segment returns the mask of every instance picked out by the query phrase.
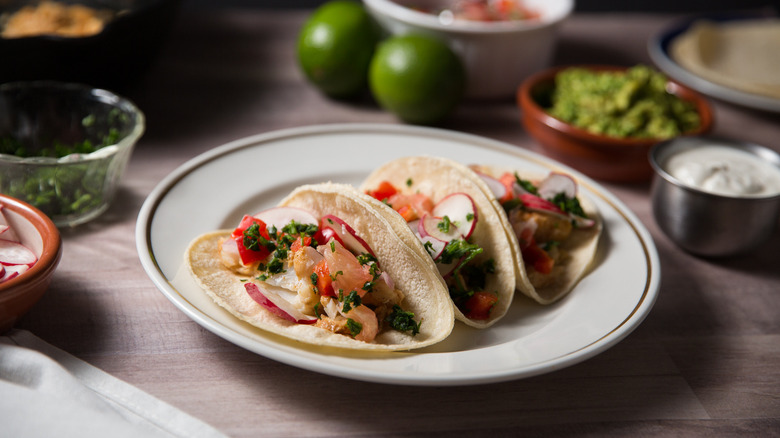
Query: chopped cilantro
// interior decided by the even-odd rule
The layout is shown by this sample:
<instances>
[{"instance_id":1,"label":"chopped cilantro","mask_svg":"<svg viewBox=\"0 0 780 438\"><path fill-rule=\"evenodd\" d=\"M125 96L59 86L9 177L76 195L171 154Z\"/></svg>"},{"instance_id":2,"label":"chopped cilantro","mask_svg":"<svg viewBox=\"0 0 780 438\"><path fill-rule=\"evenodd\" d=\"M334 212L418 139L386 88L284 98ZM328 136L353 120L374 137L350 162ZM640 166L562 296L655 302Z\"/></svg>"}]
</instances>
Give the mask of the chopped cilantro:
<instances>
[{"instance_id":1,"label":"chopped cilantro","mask_svg":"<svg viewBox=\"0 0 780 438\"><path fill-rule=\"evenodd\" d=\"M260 233L259 224L254 223L243 231L243 244L246 249L254 251L260 251L261 247L265 248L269 251L274 251L276 248L276 244L262 236Z\"/></svg>"},{"instance_id":2,"label":"chopped cilantro","mask_svg":"<svg viewBox=\"0 0 780 438\"><path fill-rule=\"evenodd\" d=\"M559 207L562 211L576 215L582 217L587 217L579 202L578 198L572 198L567 196L563 193L557 193L550 201Z\"/></svg>"},{"instance_id":3,"label":"chopped cilantro","mask_svg":"<svg viewBox=\"0 0 780 438\"><path fill-rule=\"evenodd\" d=\"M335 246L335 241L333 240L331 240L330 245L331 251L334 252L336 251Z\"/></svg>"},{"instance_id":4,"label":"chopped cilantro","mask_svg":"<svg viewBox=\"0 0 780 438\"><path fill-rule=\"evenodd\" d=\"M456 239L447 243L440 258L440 263L447 264L459 259L466 258L462 263L466 263L484 251L482 248L475 244L472 244L463 239Z\"/></svg>"},{"instance_id":5,"label":"chopped cilantro","mask_svg":"<svg viewBox=\"0 0 780 438\"><path fill-rule=\"evenodd\" d=\"M503 206L504 211L508 213L517 207L524 205L524 203L518 198L513 198L511 199L506 201L502 203L502 208Z\"/></svg>"},{"instance_id":6,"label":"chopped cilantro","mask_svg":"<svg viewBox=\"0 0 780 438\"><path fill-rule=\"evenodd\" d=\"M321 303L318 302L314 304L313 308L314 314L317 318L317 319L321 319L321 315L320 311Z\"/></svg>"},{"instance_id":7,"label":"chopped cilantro","mask_svg":"<svg viewBox=\"0 0 780 438\"><path fill-rule=\"evenodd\" d=\"M433 254L434 250L433 245L431 241L426 241L423 245L425 249L431 257L432 256L435 254Z\"/></svg>"},{"instance_id":8,"label":"chopped cilantro","mask_svg":"<svg viewBox=\"0 0 780 438\"><path fill-rule=\"evenodd\" d=\"M357 292L353 290L347 296L342 299L343 305L342 312L346 313L362 304L361 297ZM341 295L343 297L343 291Z\"/></svg>"},{"instance_id":9,"label":"chopped cilantro","mask_svg":"<svg viewBox=\"0 0 780 438\"><path fill-rule=\"evenodd\" d=\"M437 228L444 233L448 233L452 224L452 223L449 217L445 215L442 219L442 221L437 224Z\"/></svg>"},{"instance_id":10,"label":"chopped cilantro","mask_svg":"<svg viewBox=\"0 0 780 438\"><path fill-rule=\"evenodd\" d=\"M412 178L408 178L405 183L407 187L411 187L413 183L413 182Z\"/></svg>"},{"instance_id":11,"label":"chopped cilantro","mask_svg":"<svg viewBox=\"0 0 780 438\"><path fill-rule=\"evenodd\" d=\"M362 324L350 318L348 318L346 324L347 329L350 331L352 337L354 337L361 333L362 329Z\"/></svg>"},{"instance_id":12,"label":"chopped cilantro","mask_svg":"<svg viewBox=\"0 0 780 438\"><path fill-rule=\"evenodd\" d=\"M471 221L474 219L474 214L472 213L468 213L466 217L466 220L470 222Z\"/></svg>"},{"instance_id":13,"label":"chopped cilantro","mask_svg":"<svg viewBox=\"0 0 780 438\"><path fill-rule=\"evenodd\" d=\"M519 176L516 172L515 175L515 179L518 184L525 190L532 194L537 195L538 195L538 190L534 184L528 180L523 179L519 177Z\"/></svg>"},{"instance_id":14,"label":"chopped cilantro","mask_svg":"<svg viewBox=\"0 0 780 438\"><path fill-rule=\"evenodd\" d=\"M275 255L269 263L267 268L269 273L273 274L277 274L282 272L284 270L283 265L283 261L278 258Z\"/></svg>"},{"instance_id":15,"label":"chopped cilantro","mask_svg":"<svg viewBox=\"0 0 780 438\"><path fill-rule=\"evenodd\" d=\"M398 331L404 332L411 331L412 336L418 334L420 329L421 323L414 320L414 313L409 311L404 311L399 305L394 305L391 314L386 317L387 320L392 328Z\"/></svg>"},{"instance_id":16,"label":"chopped cilantro","mask_svg":"<svg viewBox=\"0 0 780 438\"><path fill-rule=\"evenodd\" d=\"M376 262L377 260L374 256L368 253L363 253L357 256L358 261L361 265L365 265L372 262Z\"/></svg>"}]
</instances>

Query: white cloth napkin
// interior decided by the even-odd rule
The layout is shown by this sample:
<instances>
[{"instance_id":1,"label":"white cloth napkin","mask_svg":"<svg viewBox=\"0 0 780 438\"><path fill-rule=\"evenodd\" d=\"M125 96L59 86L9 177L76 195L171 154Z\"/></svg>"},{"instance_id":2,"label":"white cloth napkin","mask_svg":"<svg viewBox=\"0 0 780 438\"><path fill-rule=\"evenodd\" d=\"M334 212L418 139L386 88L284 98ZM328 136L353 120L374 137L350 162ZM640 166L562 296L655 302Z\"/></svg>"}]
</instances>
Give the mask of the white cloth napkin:
<instances>
[{"instance_id":1,"label":"white cloth napkin","mask_svg":"<svg viewBox=\"0 0 780 438\"><path fill-rule=\"evenodd\" d=\"M0 338L0 437L102 437L200 437L226 437L214 428L134 387L43 341L27 331L14 330Z\"/></svg>"}]
</instances>

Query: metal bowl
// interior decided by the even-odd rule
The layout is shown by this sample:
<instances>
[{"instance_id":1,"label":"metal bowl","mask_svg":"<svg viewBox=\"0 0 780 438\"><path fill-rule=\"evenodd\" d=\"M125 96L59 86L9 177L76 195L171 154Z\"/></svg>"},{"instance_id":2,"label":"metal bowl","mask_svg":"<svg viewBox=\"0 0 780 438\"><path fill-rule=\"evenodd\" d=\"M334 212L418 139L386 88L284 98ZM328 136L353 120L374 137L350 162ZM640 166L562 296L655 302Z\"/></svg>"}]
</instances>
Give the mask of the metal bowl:
<instances>
[{"instance_id":1,"label":"metal bowl","mask_svg":"<svg viewBox=\"0 0 780 438\"><path fill-rule=\"evenodd\" d=\"M728 195L692 186L670 173L669 160L677 154L709 145L729 148L735 151L741 151L756 157L780 178L780 154L768 148L756 144L732 141L713 137L682 137L656 144L648 155L655 173L651 187L652 208L655 220L663 232L682 249L697 255L709 257L732 256L754 250L767 241L777 228L780 215L780 190L757 195Z\"/></svg>"}]
</instances>

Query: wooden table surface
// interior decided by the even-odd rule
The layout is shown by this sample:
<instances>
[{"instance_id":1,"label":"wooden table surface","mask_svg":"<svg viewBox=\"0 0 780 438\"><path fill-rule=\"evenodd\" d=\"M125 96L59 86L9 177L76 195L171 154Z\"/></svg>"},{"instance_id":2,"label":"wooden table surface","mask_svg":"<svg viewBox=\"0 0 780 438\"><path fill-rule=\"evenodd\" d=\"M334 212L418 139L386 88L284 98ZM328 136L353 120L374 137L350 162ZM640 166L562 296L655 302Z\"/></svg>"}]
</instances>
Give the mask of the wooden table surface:
<instances>
[{"instance_id":1,"label":"wooden table surface","mask_svg":"<svg viewBox=\"0 0 780 438\"><path fill-rule=\"evenodd\" d=\"M305 125L345 122L399 123L391 115L368 103L351 104L327 100L304 81L295 63L294 39L308 11L244 11L182 12L157 63L141 84L126 93L147 113L148 131L137 147L112 209L92 223L63 232L64 255L49 292L17 326L207 422L231 436L449 436L456 432L480 436L659 436L768 436L780 432L780 270L778 266L779 232L757 253L726 260L706 260L684 253L668 241L652 220L648 185L604 184L638 216L654 237L661 260L662 283L656 305L642 325L615 347L578 365L536 377L503 383L460 387L412 387L353 381L306 371L270 360L225 341L191 321L158 291L142 269L135 247L134 227L141 204L160 180L188 159L221 144L250 135ZM562 25L555 63L649 63L646 41L676 17L663 15L579 14ZM522 130L513 101L467 102L442 128L474 133L535 151L535 142ZM780 117L716 102L716 134L780 148Z\"/></svg>"}]
</instances>

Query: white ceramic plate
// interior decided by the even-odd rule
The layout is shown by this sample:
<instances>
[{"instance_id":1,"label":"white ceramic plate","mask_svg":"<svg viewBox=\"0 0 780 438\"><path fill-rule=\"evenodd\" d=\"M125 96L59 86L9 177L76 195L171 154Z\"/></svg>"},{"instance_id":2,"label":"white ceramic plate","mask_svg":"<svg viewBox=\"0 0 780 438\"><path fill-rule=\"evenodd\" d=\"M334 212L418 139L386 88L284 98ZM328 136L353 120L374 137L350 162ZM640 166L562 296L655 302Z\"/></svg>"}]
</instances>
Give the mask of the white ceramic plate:
<instances>
[{"instance_id":1,"label":"white ceramic plate","mask_svg":"<svg viewBox=\"0 0 780 438\"><path fill-rule=\"evenodd\" d=\"M780 99L746 92L715 83L693 73L676 63L671 56L669 50L673 41L685 32L696 20L703 19L722 22L727 21L751 19L766 18L752 15L730 15L726 14L689 18L671 25L657 34L648 41L648 51L653 62L664 72L676 80L704 94L723 101L749 108L772 112L780 112Z\"/></svg>"},{"instance_id":2,"label":"white ceramic plate","mask_svg":"<svg viewBox=\"0 0 780 438\"><path fill-rule=\"evenodd\" d=\"M321 373L359 380L412 385L459 385L501 381L541 374L583 361L615 345L641 323L655 302L661 270L653 240L638 219L616 198L592 180L574 170L523 149L480 137L430 128L389 125L348 124L315 126L268 133L231 142L190 160L164 179L147 198L140 212L136 230L137 247L145 271L164 295L189 317L208 330L237 345L280 362ZM518 293L506 317L488 330L476 330L457 322L452 335L440 344L411 352L371 354L320 350L276 336L241 322L210 301L186 276L178 276L186 247L193 238L207 231L234 227L243 215L272 206L299 184L329 181L357 184L381 163L403 156L422 154L448 157L464 163L501 164L534 171L555 169L575 175L587 195L594 199L604 218L605 230L592 271L564 300L548 307L540 306Z\"/></svg>"}]
</instances>

